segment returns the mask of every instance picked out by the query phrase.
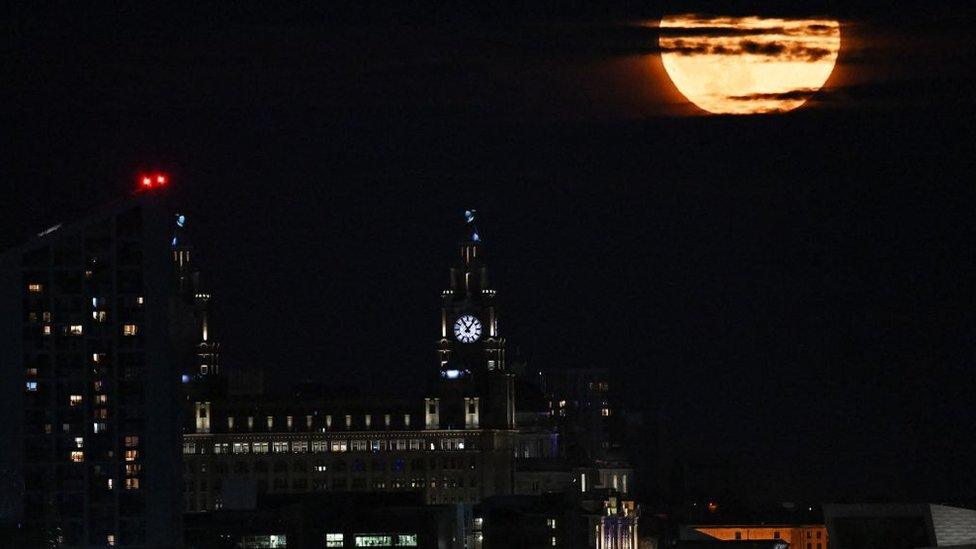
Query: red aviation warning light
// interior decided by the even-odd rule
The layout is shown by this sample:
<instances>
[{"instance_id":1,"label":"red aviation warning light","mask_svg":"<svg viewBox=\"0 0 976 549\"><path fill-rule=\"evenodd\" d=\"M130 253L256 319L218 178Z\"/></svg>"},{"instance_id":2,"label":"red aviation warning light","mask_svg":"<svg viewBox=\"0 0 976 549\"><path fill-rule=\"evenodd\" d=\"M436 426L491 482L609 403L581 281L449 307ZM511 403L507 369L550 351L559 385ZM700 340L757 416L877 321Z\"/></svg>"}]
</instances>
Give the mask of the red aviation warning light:
<instances>
[{"instance_id":1,"label":"red aviation warning light","mask_svg":"<svg viewBox=\"0 0 976 549\"><path fill-rule=\"evenodd\" d=\"M169 178L165 173L156 173L139 175L140 188L144 189L148 189L161 187L167 184Z\"/></svg>"}]
</instances>

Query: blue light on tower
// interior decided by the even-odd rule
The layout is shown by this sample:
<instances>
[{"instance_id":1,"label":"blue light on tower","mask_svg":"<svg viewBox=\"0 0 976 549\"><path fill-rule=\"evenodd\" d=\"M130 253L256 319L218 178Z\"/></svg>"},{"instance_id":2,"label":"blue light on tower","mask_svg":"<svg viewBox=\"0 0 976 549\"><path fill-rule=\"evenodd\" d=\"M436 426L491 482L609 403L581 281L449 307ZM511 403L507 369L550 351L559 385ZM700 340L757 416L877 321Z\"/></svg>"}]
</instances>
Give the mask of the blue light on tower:
<instances>
[{"instance_id":1,"label":"blue light on tower","mask_svg":"<svg viewBox=\"0 0 976 549\"><path fill-rule=\"evenodd\" d=\"M185 226L186 220L186 216L183 214L177 214L177 218L176 221L177 227L181 228Z\"/></svg>"}]
</instances>

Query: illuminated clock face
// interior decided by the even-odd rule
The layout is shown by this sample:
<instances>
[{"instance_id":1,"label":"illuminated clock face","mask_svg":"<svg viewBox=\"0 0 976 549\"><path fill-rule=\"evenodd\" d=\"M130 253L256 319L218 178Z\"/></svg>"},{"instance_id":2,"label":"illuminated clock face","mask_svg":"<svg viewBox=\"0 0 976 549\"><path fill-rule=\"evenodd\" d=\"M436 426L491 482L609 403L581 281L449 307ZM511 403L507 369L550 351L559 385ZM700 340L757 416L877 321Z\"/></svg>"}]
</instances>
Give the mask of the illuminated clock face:
<instances>
[{"instance_id":1,"label":"illuminated clock face","mask_svg":"<svg viewBox=\"0 0 976 549\"><path fill-rule=\"evenodd\" d=\"M471 343L476 341L481 337L482 331L482 324L477 318L471 315L463 315L458 318L454 324L454 333L457 339L463 343Z\"/></svg>"}]
</instances>

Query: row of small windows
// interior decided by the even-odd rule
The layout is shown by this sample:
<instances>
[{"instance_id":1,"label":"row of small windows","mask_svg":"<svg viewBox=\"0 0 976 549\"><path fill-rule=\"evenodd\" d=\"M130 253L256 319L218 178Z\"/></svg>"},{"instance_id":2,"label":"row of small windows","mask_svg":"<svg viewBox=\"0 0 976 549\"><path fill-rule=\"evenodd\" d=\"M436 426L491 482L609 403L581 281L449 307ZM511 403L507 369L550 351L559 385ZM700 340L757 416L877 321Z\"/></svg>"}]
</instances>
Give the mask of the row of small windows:
<instances>
[{"instance_id":1,"label":"row of small windows","mask_svg":"<svg viewBox=\"0 0 976 549\"><path fill-rule=\"evenodd\" d=\"M61 327L63 335L80 336L84 335L84 325L80 324L72 324ZM121 328L121 335L128 337L132 337L138 335L140 327L136 324L123 324ZM53 328L50 324L46 324L41 327L41 335L48 336L53 335ZM102 312L92 312L98 322L103 322L107 319L106 314L103 310Z\"/></svg>"},{"instance_id":2,"label":"row of small windows","mask_svg":"<svg viewBox=\"0 0 976 549\"><path fill-rule=\"evenodd\" d=\"M333 440L293 441L213 443L212 454L232 454L292 453L303 453L311 451L316 453L333 452L355 452L397 450L406 451L437 450L464 450L466 446L463 438L441 438L438 443L421 439L367 440ZM183 444L183 454L205 453L209 446L190 441Z\"/></svg>"},{"instance_id":3,"label":"row of small windows","mask_svg":"<svg viewBox=\"0 0 976 549\"><path fill-rule=\"evenodd\" d=\"M365 428L370 428L373 424L373 415L367 414L363 416ZM234 430L236 423L234 416L227 416L227 430ZM348 429L353 427L353 416L348 414L344 416L345 426ZM389 428L392 423L392 414L384 414L383 419L384 427ZM198 407L198 418L207 418L207 406ZM268 429L274 429L274 416L266 416L265 422ZM288 429L294 428L294 421L293 416L288 415L286 418L285 424ZM246 416L246 424L248 429L253 429L255 422L253 416ZM411 418L410 414L404 414L403 419L403 426L409 428L411 424ZM326 415L325 420L326 428L333 428L333 415ZM305 424L307 428L311 428L313 424L313 415L305 415Z\"/></svg>"}]
</instances>

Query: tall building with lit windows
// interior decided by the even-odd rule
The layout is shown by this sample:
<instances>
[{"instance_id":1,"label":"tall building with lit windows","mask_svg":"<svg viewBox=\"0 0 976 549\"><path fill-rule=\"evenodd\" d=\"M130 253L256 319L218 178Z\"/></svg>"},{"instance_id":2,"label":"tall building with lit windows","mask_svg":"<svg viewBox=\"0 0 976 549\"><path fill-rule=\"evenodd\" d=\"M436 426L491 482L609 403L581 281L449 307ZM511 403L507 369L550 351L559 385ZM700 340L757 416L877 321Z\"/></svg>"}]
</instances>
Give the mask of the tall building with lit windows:
<instances>
[{"instance_id":1,"label":"tall building with lit windows","mask_svg":"<svg viewBox=\"0 0 976 549\"><path fill-rule=\"evenodd\" d=\"M173 215L162 205L161 189L148 188L138 195L106 206L75 222L54 226L2 256L2 344L0 350L8 410L2 464L10 479L2 485L3 519L19 522L14 545L81 547L173 547L181 545L179 394L179 345L171 332L178 294L173 265Z\"/></svg>"}]
</instances>

